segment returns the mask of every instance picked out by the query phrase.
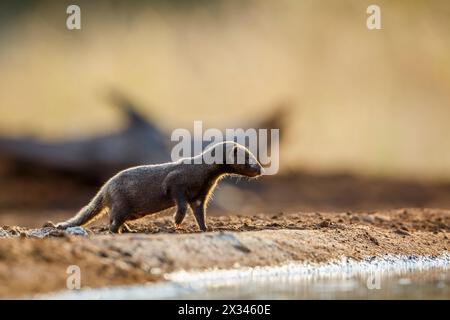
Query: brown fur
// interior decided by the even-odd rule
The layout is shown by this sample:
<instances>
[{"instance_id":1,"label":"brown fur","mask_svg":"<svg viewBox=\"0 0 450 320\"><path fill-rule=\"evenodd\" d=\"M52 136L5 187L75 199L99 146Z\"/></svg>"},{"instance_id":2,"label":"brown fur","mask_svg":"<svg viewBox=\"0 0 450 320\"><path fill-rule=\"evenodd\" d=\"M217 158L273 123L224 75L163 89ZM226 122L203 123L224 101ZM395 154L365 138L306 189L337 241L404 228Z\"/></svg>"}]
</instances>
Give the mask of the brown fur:
<instances>
[{"instance_id":1,"label":"brown fur","mask_svg":"<svg viewBox=\"0 0 450 320\"><path fill-rule=\"evenodd\" d=\"M206 231L205 214L206 206L210 195L220 178L226 175L240 175L250 177L255 177L261 174L262 168L251 152L244 147L234 142L224 142L212 146L196 157L183 159L175 162L153 165L138 166L121 171L105 183L90 203L79 211L77 215L70 219L57 225L60 228L84 225L92 221L106 211L110 213L110 230L118 233L126 221L132 220L176 206L177 208L174 218L176 227L180 226L186 214L189 205L192 210L201 231ZM224 160L222 164L208 164L203 161L200 165L193 162L196 158L202 157L204 159L216 153L222 147ZM246 158L245 163L238 165L237 158L238 151L242 151ZM233 163L225 162L232 159Z\"/></svg>"}]
</instances>

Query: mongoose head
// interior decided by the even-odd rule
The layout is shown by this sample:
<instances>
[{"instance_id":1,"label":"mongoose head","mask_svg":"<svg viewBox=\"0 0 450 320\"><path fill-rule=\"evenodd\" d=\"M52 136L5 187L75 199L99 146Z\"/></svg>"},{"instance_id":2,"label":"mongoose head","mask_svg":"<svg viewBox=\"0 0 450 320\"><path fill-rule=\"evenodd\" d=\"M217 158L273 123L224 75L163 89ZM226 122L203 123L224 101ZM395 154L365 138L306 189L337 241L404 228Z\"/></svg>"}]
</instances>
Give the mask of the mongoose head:
<instances>
[{"instance_id":1,"label":"mongoose head","mask_svg":"<svg viewBox=\"0 0 450 320\"><path fill-rule=\"evenodd\" d=\"M245 147L240 144L236 143L232 141L224 141L226 142L219 143L215 145L207 151L205 153L209 155L214 156L219 149L217 148L221 148L223 153L223 161L221 165L225 166L224 171L229 174L233 174L240 175L248 177L256 177L261 175L263 171L262 167L254 155Z\"/></svg>"}]
</instances>

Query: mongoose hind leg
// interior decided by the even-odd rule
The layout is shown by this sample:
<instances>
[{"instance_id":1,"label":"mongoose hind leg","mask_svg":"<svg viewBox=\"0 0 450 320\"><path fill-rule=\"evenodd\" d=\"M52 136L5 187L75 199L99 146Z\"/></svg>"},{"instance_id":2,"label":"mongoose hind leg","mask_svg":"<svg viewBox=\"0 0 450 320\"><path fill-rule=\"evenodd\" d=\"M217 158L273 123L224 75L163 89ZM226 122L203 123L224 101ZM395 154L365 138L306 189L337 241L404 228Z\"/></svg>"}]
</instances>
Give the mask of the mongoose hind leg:
<instances>
[{"instance_id":1,"label":"mongoose hind leg","mask_svg":"<svg viewBox=\"0 0 450 320\"><path fill-rule=\"evenodd\" d=\"M177 209L174 215L174 220L176 229L180 229L182 221L184 220L188 208L188 204L184 195L181 194L175 197L175 201L177 208Z\"/></svg>"},{"instance_id":2,"label":"mongoose hind leg","mask_svg":"<svg viewBox=\"0 0 450 320\"><path fill-rule=\"evenodd\" d=\"M127 231L131 230L124 224L124 221L116 219L112 219L112 220L110 223L109 230L113 233L122 233L123 229L126 229Z\"/></svg>"},{"instance_id":3,"label":"mongoose hind leg","mask_svg":"<svg viewBox=\"0 0 450 320\"><path fill-rule=\"evenodd\" d=\"M123 225L128 219L128 215L130 211L128 207L122 204L117 204L112 207L110 211L110 224L109 228L111 232L116 233L121 233Z\"/></svg>"},{"instance_id":4,"label":"mongoose hind leg","mask_svg":"<svg viewBox=\"0 0 450 320\"><path fill-rule=\"evenodd\" d=\"M203 201L198 201L191 203L191 207L200 230L203 232L207 231L207 227L205 221L205 202Z\"/></svg>"}]
</instances>

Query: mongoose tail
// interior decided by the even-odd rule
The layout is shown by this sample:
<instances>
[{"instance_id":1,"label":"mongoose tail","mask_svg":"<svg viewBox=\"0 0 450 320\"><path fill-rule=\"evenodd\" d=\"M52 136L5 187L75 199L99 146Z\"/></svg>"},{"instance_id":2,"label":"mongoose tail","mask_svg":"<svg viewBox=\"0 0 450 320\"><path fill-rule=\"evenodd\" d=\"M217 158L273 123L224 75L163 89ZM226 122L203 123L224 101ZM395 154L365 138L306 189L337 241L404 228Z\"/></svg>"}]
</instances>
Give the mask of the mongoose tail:
<instances>
[{"instance_id":1,"label":"mongoose tail","mask_svg":"<svg viewBox=\"0 0 450 320\"><path fill-rule=\"evenodd\" d=\"M95 197L85 206L73 217L69 219L64 222L57 224L56 228L64 229L69 227L80 226L86 225L99 217L101 213L103 213L105 208L103 194L102 190L97 193Z\"/></svg>"}]
</instances>

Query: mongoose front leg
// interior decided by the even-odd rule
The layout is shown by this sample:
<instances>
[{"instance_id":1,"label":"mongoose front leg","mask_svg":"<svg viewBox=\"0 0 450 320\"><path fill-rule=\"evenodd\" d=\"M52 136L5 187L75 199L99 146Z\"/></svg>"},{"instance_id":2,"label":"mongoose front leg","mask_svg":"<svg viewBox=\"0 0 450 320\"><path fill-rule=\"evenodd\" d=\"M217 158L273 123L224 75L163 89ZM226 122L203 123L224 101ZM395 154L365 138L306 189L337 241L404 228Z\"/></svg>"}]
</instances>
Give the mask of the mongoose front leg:
<instances>
[{"instance_id":1,"label":"mongoose front leg","mask_svg":"<svg viewBox=\"0 0 450 320\"><path fill-rule=\"evenodd\" d=\"M202 232L205 232L207 229L205 222L205 202L200 200L198 200L190 204L193 211L194 215L199 227Z\"/></svg>"},{"instance_id":2,"label":"mongoose front leg","mask_svg":"<svg viewBox=\"0 0 450 320\"><path fill-rule=\"evenodd\" d=\"M180 193L178 193L178 194L174 196L174 198L177 208L176 212L174 216L174 220L176 228L176 229L180 229L181 224L185 217L188 208L188 204L184 194Z\"/></svg>"}]
</instances>

